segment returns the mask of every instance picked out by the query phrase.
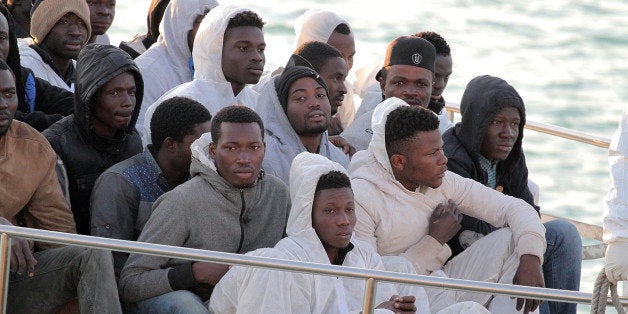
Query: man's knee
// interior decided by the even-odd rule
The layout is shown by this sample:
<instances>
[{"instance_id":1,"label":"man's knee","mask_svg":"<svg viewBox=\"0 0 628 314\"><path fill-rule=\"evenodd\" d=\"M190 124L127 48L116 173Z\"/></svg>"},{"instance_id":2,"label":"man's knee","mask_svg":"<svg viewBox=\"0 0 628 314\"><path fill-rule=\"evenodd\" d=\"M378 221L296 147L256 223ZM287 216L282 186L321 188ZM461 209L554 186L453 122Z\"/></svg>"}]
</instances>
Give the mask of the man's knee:
<instances>
[{"instance_id":1,"label":"man's knee","mask_svg":"<svg viewBox=\"0 0 628 314\"><path fill-rule=\"evenodd\" d=\"M572 250L576 250L581 253L582 245L582 240L580 236L576 227L572 224L564 220L557 219L544 223L546 230L546 239L548 245L558 245L563 246Z\"/></svg>"}]
</instances>

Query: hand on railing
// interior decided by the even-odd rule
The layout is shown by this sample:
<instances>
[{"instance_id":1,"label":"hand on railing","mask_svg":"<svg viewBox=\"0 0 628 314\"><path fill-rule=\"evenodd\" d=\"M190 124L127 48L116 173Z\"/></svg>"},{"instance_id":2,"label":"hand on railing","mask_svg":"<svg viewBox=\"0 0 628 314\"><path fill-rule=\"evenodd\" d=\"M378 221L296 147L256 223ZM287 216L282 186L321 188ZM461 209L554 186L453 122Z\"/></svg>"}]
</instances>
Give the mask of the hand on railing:
<instances>
[{"instance_id":1,"label":"hand on railing","mask_svg":"<svg viewBox=\"0 0 628 314\"><path fill-rule=\"evenodd\" d=\"M16 272L21 275L26 271L29 277L34 276L34 268L37 262L32 253L32 241L20 238L11 238L11 246L10 269L12 272ZM12 226L12 225L8 220L3 217L0 217L0 224Z\"/></svg>"},{"instance_id":2,"label":"hand on railing","mask_svg":"<svg viewBox=\"0 0 628 314\"><path fill-rule=\"evenodd\" d=\"M382 303L375 308L378 309L386 309L391 311L395 313L414 313L418 310L415 305L415 296L404 296L402 297L395 295L390 298L390 300Z\"/></svg>"}]
</instances>

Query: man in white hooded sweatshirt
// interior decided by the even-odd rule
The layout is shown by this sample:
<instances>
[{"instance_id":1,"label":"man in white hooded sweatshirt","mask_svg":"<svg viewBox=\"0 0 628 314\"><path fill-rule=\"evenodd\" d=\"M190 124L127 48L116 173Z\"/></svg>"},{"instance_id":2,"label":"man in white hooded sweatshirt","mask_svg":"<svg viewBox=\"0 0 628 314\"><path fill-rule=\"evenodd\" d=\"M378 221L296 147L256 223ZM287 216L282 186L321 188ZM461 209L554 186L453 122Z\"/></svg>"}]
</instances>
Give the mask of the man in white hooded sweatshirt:
<instances>
[{"instance_id":1,"label":"man in white hooded sweatshirt","mask_svg":"<svg viewBox=\"0 0 628 314\"><path fill-rule=\"evenodd\" d=\"M355 153L349 168L354 189L358 221L356 225L356 237L365 241L376 247L386 266L388 256L402 256L412 262L417 273L481 281L508 283L530 286L543 286L541 266L545 245L544 228L535 210L524 201L505 195L476 182L447 171L447 160L442 151L443 143L438 129L439 121L433 112L418 106L410 106L402 100L393 97L382 102L374 111L372 122L373 136L367 150ZM448 262L451 252L446 242L454 236L460 228L461 212L486 221L495 226L507 226L477 241L461 254ZM508 296L495 296L479 293L456 291L453 298L457 301L475 301L486 306L494 313L513 313L522 310L527 313L536 309L540 302L536 300L512 299ZM452 297L449 293L432 289L430 297L430 308L435 311L450 304L442 298Z\"/></svg>"},{"instance_id":2,"label":"man in white hooded sweatshirt","mask_svg":"<svg viewBox=\"0 0 628 314\"><path fill-rule=\"evenodd\" d=\"M347 74L352 69L355 52L356 54L354 36L347 21L331 11L316 9L310 9L305 12L296 19L294 25L295 33L297 37L295 49L300 47L307 42L316 41L327 43L341 52L347 64ZM336 135L349 126L353 121L356 115L357 107L354 102L353 95L353 85L345 79L345 84L347 93L342 103L334 117L330 131L331 135Z\"/></svg>"},{"instance_id":3,"label":"man in white hooded sweatshirt","mask_svg":"<svg viewBox=\"0 0 628 314\"><path fill-rule=\"evenodd\" d=\"M255 109L257 101L258 94L246 85L257 83L262 75L265 59L264 51L266 46L262 29L264 22L256 13L248 9L232 5L219 5L210 11L201 23L195 38L192 53L194 65L194 79L190 82L182 84L172 89L155 101L148 109L144 118L142 137L143 144L150 144L150 120L154 111L158 105L166 99L176 96L187 97L195 100L206 106L212 115L228 105L240 104Z\"/></svg>"},{"instance_id":4,"label":"man in white hooded sweatshirt","mask_svg":"<svg viewBox=\"0 0 628 314\"><path fill-rule=\"evenodd\" d=\"M137 123L141 133L146 111L157 99L174 87L192 80L193 76L192 50L195 36L203 18L209 11L219 5L216 0L173 0L167 5L160 26L160 34L156 42L144 53L135 59L144 80L146 88Z\"/></svg>"}]
</instances>

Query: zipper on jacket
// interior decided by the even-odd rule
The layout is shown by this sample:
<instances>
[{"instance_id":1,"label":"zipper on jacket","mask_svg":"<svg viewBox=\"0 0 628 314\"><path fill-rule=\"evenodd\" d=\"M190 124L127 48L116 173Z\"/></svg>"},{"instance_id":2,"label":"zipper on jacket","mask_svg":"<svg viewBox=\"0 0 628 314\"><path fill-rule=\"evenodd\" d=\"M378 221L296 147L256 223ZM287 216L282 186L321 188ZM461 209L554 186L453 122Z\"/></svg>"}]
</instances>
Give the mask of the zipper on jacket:
<instances>
[{"instance_id":1,"label":"zipper on jacket","mask_svg":"<svg viewBox=\"0 0 628 314\"><path fill-rule=\"evenodd\" d=\"M241 202L242 202L241 212L239 218L239 222L241 234L240 240L238 248L236 252L239 253L241 251L244 239L244 222L243 218L245 210L245 204L244 193L243 189L240 189Z\"/></svg>"}]
</instances>

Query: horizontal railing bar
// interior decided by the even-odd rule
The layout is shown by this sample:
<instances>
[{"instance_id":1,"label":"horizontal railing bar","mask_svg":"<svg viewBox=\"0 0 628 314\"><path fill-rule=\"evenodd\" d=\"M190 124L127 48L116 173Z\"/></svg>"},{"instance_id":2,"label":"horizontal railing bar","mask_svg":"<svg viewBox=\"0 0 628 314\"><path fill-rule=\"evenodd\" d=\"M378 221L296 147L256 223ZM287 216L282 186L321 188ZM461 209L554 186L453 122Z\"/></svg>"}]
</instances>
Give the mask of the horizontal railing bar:
<instances>
[{"instance_id":1,"label":"horizontal railing bar","mask_svg":"<svg viewBox=\"0 0 628 314\"><path fill-rule=\"evenodd\" d=\"M557 126L541 122L537 122L528 120L526 122L525 128L539 132L572 140L608 149L610 145L610 140L609 138L593 135L575 130ZM460 109L457 104L447 103L446 108L450 113L450 120L452 116L452 112L460 113Z\"/></svg>"},{"instance_id":2,"label":"horizontal railing bar","mask_svg":"<svg viewBox=\"0 0 628 314\"><path fill-rule=\"evenodd\" d=\"M234 265L252 266L333 276L339 276L366 279L371 278L375 280L419 285L438 288L458 290L465 290L555 301L590 304L592 297L590 293L543 288L484 282L398 273L386 271L294 261L229 253L170 246L156 244L80 235L12 226L0 225L0 233L5 233L11 236L52 243L76 245L86 247L133 253L139 253L167 257ZM628 306L628 299L622 298L621 303ZM609 297L607 304L613 304Z\"/></svg>"}]
</instances>

